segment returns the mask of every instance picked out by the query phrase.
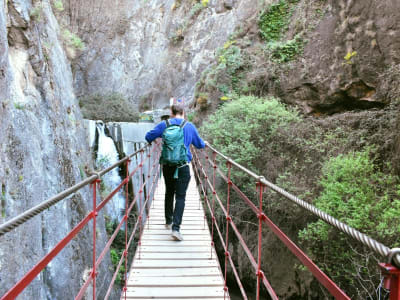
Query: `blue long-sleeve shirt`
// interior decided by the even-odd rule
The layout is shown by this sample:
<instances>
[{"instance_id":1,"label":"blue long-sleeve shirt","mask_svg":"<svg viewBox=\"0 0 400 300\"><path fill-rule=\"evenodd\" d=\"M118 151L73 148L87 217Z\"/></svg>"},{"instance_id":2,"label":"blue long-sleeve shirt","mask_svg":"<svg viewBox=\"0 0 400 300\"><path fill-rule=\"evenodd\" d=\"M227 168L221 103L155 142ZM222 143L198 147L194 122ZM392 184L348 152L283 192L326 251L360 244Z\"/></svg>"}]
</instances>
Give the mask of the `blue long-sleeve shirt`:
<instances>
[{"instance_id":1,"label":"blue long-sleeve shirt","mask_svg":"<svg viewBox=\"0 0 400 300\"><path fill-rule=\"evenodd\" d=\"M188 162L192 161L192 155L190 151L190 144L193 144L196 148L200 149L205 147L205 143L200 137L196 128L191 122L187 122L183 129L184 137L184 142L187 152ZM150 143L156 139L162 137L163 132L166 128L166 122L162 121L153 129L146 133L145 137L146 141ZM179 118L171 118L168 123L179 125L182 123L183 119Z\"/></svg>"}]
</instances>

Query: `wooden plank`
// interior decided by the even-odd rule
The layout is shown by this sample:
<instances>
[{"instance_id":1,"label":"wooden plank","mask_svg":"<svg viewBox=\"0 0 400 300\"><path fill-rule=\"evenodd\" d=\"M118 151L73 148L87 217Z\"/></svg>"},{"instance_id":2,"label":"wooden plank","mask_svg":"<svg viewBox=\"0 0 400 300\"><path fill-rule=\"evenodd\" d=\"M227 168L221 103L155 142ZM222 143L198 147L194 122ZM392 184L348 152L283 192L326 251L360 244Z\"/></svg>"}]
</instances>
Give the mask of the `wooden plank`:
<instances>
[{"instance_id":1,"label":"wooden plank","mask_svg":"<svg viewBox=\"0 0 400 300\"><path fill-rule=\"evenodd\" d=\"M224 297L224 292L223 287L178 287L180 288L172 287L161 287L157 288L139 287L130 287L127 292L127 298L145 298L147 297L151 299L157 297L168 299L182 299L190 297L196 299L200 299L206 297Z\"/></svg>"},{"instance_id":2,"label":"wooden plank","mask_svg":"<svg viewBox=\"0 0 400 300\"><path fill-rule=\"evenodd\" d=\"M184 230L208 230L208 226L203 227L203 222L200 223L194 224L182 224L182 232L184 232ZM170 229L166 229L166 228L164 223L159 224L155 223L150 223L150 227L149 225L150 230L168 230ZM148 225L146 225L146 230L148 229Z\"/></svg>"},{"instance_id":3,"label":"wooden plank","mask_svg":"<svg viewBox=\"0 0 400 300\"><path fill-rule=\"evenodd\" d=\"M181 245L177 245L175 246L141 246L141 249L142 253L145 252L159 252L157 253L164 252L184 253L187 252L210 252L211 247L210 245L206 246L190 246L182 247Z\"/></svg>"},{"instance_id":4,"label":"wooden plank","mask_svg":"<svg viewBox=\"0 0 400 300\"><path fill-rule=\"evenodd\" d=\"M184 241L179 242L172 239L170 230L165 228L164 209L165 187L163 181L159 182L154 201L150 207L150 216L143 228L141 243L135 254L134 261L130 270L128 282L127 299L176 299L186 299L220 300L224 298L223 288L224 282L222 274L215 250L211 245L210 231L207 223L204 219L204 210L193 179L189 185L181 229ZM229 295L226 295L225 299L230 300Z\"/></svg>"},{"instance_id":5,"label":"wooden plank","mask_svg":"<svg viewBox=\"0 0 400 300\"><path fill-rule=\"evenodd\" d=\"M204 229L200 228L192 229L184 228L184 227L179 231L183 234L181 235L209 235L209 233L208 229ZM164 229L152 229L151 226L149 230L147 227L143 234L144 235L160 235L171 234L171 230L164 227Z\"/></svg>"},{"instance_id":6,"label":"wooden plank","mask_svg":"<svg viewBox=\"0 0 400 300\"><path fill-rule=\"evenodd\" d=\"M194 277L196 276L188 277L152 277L150 281L148 277L135 277L129 280L128 281L128 287L177 287L186 286L199 287L204 286L202 287L213 286L223 286L224 282L219 275L215 276L208 276Z\"/></svg>"},{"instance_id":7,"label":"wooden plank","mask_svg":"<svg viewBox=\"0 0 400 300\"><path fill-rule=\"evenodd\" d=\"M149 235L143 235L140 241L155 240L159 241L157 240L163 241L167 240L172 240L172 236L168 235L153 235L147 236ZM208 236L200 235L193 236L195 235L183 235L183 239L187 241L210 241L212 237ZM180 241L176 241L174 242L178 242Z\"/></svg>"},{"instance_id":8,"label":"wooden plank","mask_svg":"<svg viewBox=\"0 0 400 300\"><path fill-rule=\"evenodd\" d=\"M205 268L166 268L155 270L157 269L131 269L130 274L133 277L177 277L210 276L216 276L216 275L220 276L220 272L218 268L213 267ZM148 279L151 281L152 279Z\"/></svg>"},{"instance_id":9,"label":"wooden plank","mask_svg":"<svg viewBox=\"0 0 400 300\"><path fill-rule=\"evenodd\" d=\"M205 260L209 260L213 258L215 258L215 253L211 257L211 252L209 251L207 252L185 252L187 253L181 252L183 253L176 252L172 253L168 252L167 253L163 252L142 252L141 255L141 259L167 260L198 260L202 259Z\"/></svg>"},{"instance_id":10,"label":"wooden plank","mask_svg":"<svg viewBox=\"0 0 400 300\"><path fill-rule=\"evenodd\" d=\"M181 298L179 299L192 300L200 300L198 299L205 300L219 300L224 299L224 297L211 297L213 298L207 297L196 298L188 297L184 297L186 298ZM160 297L154 298L155 297L147 298L140 298L134 297L136 298L131 298L127 297L127 299L144 300L152 299L155 300L163 300L172 299L170 298L158 298ZM121 297L121 300L123 300L126 298ZM225 298L227 299L229 299L230 298Z\"/></svg>"},{"instance_id":11,"label":"wooden plank","mask_svg":"<svg viewBox=\"0 0 400 300\"><path fill-rule=\"evenodd\" d=\"M212 241L197 241L185 240L178 242L179 241L167 240L144 240L140 243L144 246L174 246L178 244L182 247L187 246L209 246L211 242Z\"/></svg>"},{"instance_id":12,"label":"wooden plank","mask_svg":"<svg viewBox=\"0 0 400 300\"><path fill-rule=\"evenodd\" d=\"M132 269L139 268L155 269L170 268L191 268L214 267L218 267L218 264L216 260L167 260L169 261L161 260L157 260L141 259L139 260L136 256Z\"/></svg>"}]
</instances>

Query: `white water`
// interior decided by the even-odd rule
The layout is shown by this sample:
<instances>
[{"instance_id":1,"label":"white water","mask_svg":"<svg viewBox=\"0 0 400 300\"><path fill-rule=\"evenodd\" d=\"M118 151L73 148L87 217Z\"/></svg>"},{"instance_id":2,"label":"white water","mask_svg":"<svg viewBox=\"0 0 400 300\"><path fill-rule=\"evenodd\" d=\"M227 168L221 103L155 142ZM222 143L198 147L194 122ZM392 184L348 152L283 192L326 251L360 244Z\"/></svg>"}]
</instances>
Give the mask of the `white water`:
<instances>
[{"instance_id":1,"label":"white water","mask_svg":"<svg viewBox=\"0 0 400 300\"><path fill-rule=\"evenodd\" d=\"M99 135L98 142L98 149L96 163L98 169L103 169L108 167L115 163L119 160L117 151L114 142L111 138L106 136L104 131L105 125L101 122L97 122L96 125L97 131ZM125 207L125 197L121 189L110 201L105 207L108 215L114 220L116 219L119 221L122 219L123 211ZM120 184L122 180L118 172L118 168L114 168L114 169L106 174L102 178L103 183L102 185L106 190L102 192L104 196L108 194L116 188Z\"/></svg>"}]
</instances>

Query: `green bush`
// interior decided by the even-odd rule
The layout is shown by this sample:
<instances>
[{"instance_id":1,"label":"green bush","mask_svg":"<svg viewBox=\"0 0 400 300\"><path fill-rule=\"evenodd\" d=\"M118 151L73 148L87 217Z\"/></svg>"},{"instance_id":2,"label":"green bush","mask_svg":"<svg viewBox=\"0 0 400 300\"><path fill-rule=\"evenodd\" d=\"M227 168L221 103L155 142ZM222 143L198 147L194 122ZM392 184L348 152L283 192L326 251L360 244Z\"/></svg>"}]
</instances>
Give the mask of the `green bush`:
<instances>
[{"instance_id":1,"label":"green bush","mask_svg":"<svg viewBox=\"0 0 400 300\"><path fill-rule=\"evenodd\" d=\"M63 2L60 0L56 0L52 3L54 3L54 7L55 7L57 11L61 12L65 10L64 9Z\"/></svg>"},{"instance_id":2,"label":"green bush","mask_svg":"<svg viewBox=\"0 0 400 300\"><path fill-rule=\"evenodd\" d=\"M261 13L258 23L261 37L267 41L276 41L280 39L284 31L286 31L292 14L292 3L298 2L298 0L294 0L290 1L286 0L280 0L278 3L270 5L265 11Z\"/></svg>"},{"instance_id":3,"label":"green bush","mask_svg":"<svg viewBox=\"0 0 400 300\"><path fill-rule=\"evenodd\" d=\"M110 121L121 122L136 122L140 119L138 113L123 95L116 93L112 93L104 95L96 94L86 96L79 99L79 104L81 108L84 118L88 119L97 120L102 120L106 122L112 122Z\"/></svg>"},{"instance_id":4,"label":"green bush","mask_svg":"<svg viewBox=\"0 0 400 300\"><path fill-rule=\"evenodd\" d=\"M75 48L75 49L83 51L85 49L85 45L83 41L75 34L71 32L67 29L64 29L63 32L63 37L66 43L70 46Z\"/></svg>"},{"instance_id":5,"label":"green bush","mask_svg":"<svg viewBox=\"0 0 400 300\"><path fill-rule=\"evenodd\" d=\"M285 41L283 42L271 42L267 44L267 49L271 50L271 54L272 60L273 60L279 63L288 62L294 60L297 56L303 52L303 47L304 47L302 39L298 36L297 35L294 39Z\"/></svg>"},{"instance_id":6,"label":"green bush","mask_svg":"<svg viewBox=\"0 0 400 300\"><path fill-rule=\"evenodd\" d=\"M244 96L236 99L220 107L210 118L209 122L202 127L201 130L210 142L223 153L231 157L236 161L257 172L256 163L263 154L263 146L276 132L278 128L282 128L293 122L301 120L296 112L285 107L280 101L273 97L263 98L259 98L252 96Z\"/></svg>"},{"instance_id":7,"label":"green bush","mask_svg":"<svg viewBox=\"0 0 400 300\"><path fill-rule=\"evenodd\" d=\"M318 208L352 227L376 239L390 247L398 247L400 243L400 187L398 178L378 170L373 158L371 158L371 148L364 150L350 153L332 158L325 163L322 170L322 177L319 183L322 189L320 196L314 200L314 205ZM365 249L357 242L347 238L336 229L322 221L318 221L309 224L306 228L299 233L300 238L307 246L310 252L315 256L317 261L328 274L336 281L350 283L345 289L354 295L361 296L360 291L354 287L354 281L362 282L372 292L379 283L379 272L376 267L376 260L370 250Z\"/></svg>"}]
</instances>

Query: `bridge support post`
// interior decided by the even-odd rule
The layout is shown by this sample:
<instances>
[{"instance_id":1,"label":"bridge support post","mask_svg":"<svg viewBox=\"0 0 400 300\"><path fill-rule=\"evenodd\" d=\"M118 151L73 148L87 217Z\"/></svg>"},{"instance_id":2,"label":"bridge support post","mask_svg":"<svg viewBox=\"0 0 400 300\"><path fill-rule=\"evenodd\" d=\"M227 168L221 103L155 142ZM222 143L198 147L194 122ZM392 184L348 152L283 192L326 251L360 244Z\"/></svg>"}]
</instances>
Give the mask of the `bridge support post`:
<instances>
[{"instance_id":1,"label":"bridge support post","mask_svg":"<svg viewBox=\"0 0 400 300\"><path fill-rule=\"evenodd\" d=\"M93 183L93 212L92 210L93 218L93 252L92 256L93 262L93 267L91 275L92 276L93 290L93 300L96 300L96 278L97 274L96 267L96 220L98 213L96 209L97 205L97 195L96 197L97 186L101 181L98 177Z\"/></svg>"},{"instance_id":2,"label":"bridge support post","mask_svg":"<svg viewBox=\"0 0 400 300\"><path fill-rule=\"evenodd\" d=\"M384 277L384 287L390 291L390 300L400 300L400 269L399 269L392 265L387 263L381 263L379 265L381 269L382 274Z\"/></svg>"}]
</instances>

